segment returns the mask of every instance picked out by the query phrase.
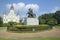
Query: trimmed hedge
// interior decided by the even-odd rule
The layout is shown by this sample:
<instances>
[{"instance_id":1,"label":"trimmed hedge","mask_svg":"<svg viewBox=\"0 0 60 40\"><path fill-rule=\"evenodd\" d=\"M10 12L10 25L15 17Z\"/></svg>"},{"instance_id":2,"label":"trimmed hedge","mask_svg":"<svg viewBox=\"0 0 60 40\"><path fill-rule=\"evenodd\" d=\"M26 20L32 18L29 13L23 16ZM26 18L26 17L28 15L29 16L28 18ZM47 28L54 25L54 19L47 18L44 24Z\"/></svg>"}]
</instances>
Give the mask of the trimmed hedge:
<instances>
[{"instance_id":1,"label":"trimmed hedge","mask_svg":"<svg viewBox=\"0 0 60 40\"><path fill-rule=\"evenodd\" d=\"M24 25L24 23L20 22L20 23L15 24L17 25Z\"/></svg>"},{"instance_id":2,"label":"trimmed hedge","mask_svg":"<svg viewBox=\"0 0 60 40\"><path fill-rule=\"evenodd\" d=\"M3 27L7 27L8 25L8 23L4 23L3 26Z\"/></svg>"},{"instance_id":3,"label":"trimmed hedge","mask_svg":"<svg viewBox=\"0 0 60 40\"><path fill-rule=\"evenodd\" d=\"M9 22L7 23L3 23L3 27L6 27L10 25L24 25L24 23L19 23L13 22Z\"/></svg>"},{"instance_id":4,"label":"trimmed hedge","mask_svg":"<svg viewBox=\"0 0 60 40\"><path fill-rule=\"evenodd\" d=\"M60 24L56 25L53 27L60 28Z\"/></svg>"},{"instance_id":5,"label":"trimmed hedge","mask_svg":"<svg viewBox=\"0 0 60 40\"><path fill-rule=\"evenodd\" d=\"M22 31L20 32L27 31L35 31L44 30L48 30L49 29L48 25L46 26L34 25L23 25L19 26L16 26L12 27L11 31Z\"/></svg>"}]
</instances>

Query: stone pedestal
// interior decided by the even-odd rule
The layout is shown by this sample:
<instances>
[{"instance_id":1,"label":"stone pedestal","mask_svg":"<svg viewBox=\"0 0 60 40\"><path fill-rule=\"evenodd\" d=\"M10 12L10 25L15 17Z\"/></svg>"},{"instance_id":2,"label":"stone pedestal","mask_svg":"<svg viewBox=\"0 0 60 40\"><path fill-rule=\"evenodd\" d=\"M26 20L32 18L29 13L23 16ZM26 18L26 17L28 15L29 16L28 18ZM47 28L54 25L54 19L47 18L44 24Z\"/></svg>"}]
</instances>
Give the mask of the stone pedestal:
<instances>
[{"instance_id":1,"label":"stone pedestal","mask_svg":"<svg viewBox=\"0 0 60 40\"><path fill-rule=\"evenodd\" d=\"M39 25L39 20L36 18L25 18L24 23L26 25Z\"/></svg>"}]
</instances>

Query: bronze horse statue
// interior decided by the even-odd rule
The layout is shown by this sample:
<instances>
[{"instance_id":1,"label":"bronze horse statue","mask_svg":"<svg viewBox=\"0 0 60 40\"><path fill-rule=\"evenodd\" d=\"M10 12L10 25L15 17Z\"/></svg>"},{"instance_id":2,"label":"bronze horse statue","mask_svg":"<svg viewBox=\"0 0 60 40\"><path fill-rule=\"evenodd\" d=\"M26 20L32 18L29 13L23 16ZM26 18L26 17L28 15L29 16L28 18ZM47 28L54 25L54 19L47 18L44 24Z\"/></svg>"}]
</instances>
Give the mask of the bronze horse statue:
<instances>
[{"instance_id":1,"label":"bronze horse statue","mask_svg":"<svg viewBox=\"0 0 60 40\"><path fill-rule=\"evenodd\" d=\"M28 14L28 17L32 17L35 18L37 16L32 12L34 11L30 8L27 10L29 10L27 14Z\"/></svg>"}]
</instances>

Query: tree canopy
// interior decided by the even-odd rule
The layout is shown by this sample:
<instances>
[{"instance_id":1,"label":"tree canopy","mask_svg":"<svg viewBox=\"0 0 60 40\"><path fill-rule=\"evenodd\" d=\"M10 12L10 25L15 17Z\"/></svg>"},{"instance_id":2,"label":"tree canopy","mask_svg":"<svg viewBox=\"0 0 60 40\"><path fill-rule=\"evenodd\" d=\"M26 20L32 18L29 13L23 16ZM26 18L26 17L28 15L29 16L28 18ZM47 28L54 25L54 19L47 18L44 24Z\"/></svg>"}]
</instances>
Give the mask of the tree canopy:
<instances>
[{"instance_id":1,"label":"tree canopy","mask_svg":"<svg viewBox=\"0 0 60 40\"><path fill-rule=\"evenodd\" d=\"M3 25L3 20L1 16L0 17L0 27L4 26Z\"/></svg>"},{"instance_id":2,"label":"tree canopy","mask_svg":"<svg viewBox=\"0 0 60 40\"><path fill-rule=\"evenodd\" d=\"M50 13L44 14L38 17L39 21L39 24L46 24L53 25L60 24L60 11L56 11L55 13Z\"/></svg>"}]
</instances>

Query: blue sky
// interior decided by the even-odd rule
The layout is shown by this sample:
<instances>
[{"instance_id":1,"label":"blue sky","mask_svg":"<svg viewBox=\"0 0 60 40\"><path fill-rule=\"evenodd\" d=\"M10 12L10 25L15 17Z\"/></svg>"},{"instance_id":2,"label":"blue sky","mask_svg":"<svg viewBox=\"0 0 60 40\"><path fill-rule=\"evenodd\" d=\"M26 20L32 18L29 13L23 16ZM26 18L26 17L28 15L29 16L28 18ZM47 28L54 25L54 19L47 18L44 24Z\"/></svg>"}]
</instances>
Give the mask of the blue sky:
<instances>
[{"instance_id":1,"label":"blue sky","mask_svg":"<svg viewBox=\"0 0 60 40\"><path fill-rule=\"evenodd\" d=\"M32 5L36 4L40 7L39 8L38 12L36 12L34 13L38 16L44 14L46 11L46 13L51 12L55 12L56 10L60 10L60 0L0 0L0 15L4 14L3 13L3 11L5 8L8 15L8 12L10 12L6 10L9 10L6 6L8 4L12 4L13 3L17 4L22 2L23 3L26 5L30 4L34 4ZM23 14L23 16L27 13L24 12L20 14L22 16Z\"/></svg>"}]
</instances>

